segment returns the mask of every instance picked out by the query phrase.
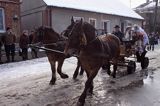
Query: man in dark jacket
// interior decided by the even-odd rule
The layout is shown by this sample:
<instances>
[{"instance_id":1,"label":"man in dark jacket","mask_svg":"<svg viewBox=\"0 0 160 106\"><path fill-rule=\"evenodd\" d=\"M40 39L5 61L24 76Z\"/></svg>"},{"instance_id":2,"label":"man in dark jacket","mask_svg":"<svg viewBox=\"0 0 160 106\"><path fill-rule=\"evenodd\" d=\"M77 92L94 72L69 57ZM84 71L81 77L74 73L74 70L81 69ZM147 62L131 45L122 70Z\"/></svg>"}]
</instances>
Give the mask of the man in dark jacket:
<instances>
[{"instance_id":1,"label":"man in dark jacket","mask_svg":"<svg viewBox=\"0 0 160 106\"><path fill-rule=\"evenodd\" d=\"M29 42L28 31L23 31L23 33L20 37L20 40L19 45L22 50L22 58L23 60L27 60L28 58L28 46Z\"/></svg>"},{"instance_id":2,"label":"man in dark jacket","mask_svg":"<svg viewBox=\"0 0 160 106\"><path fill-rule=\"evenodd\" d=\"M115 32L114 30L113 34L118 37L121 42L122 42L122 37L123 39L124 35L120 30L120 28L117 24L114 28L115 28Z\"/></svg>"},{"instance_id":3,"label":"man in dark jacket","mask_svg":"<svg viewBox=\"0 0 160 106\"><path fill-rule=\"evenodd\" d=\"M12 57L12 62L14 62L15 51L15 47L16 37L14 34L13 35L10 27L7 27L6 32L3 37L3 41L4 43L5 49L7 60L7 62L10 62L10 54Z\"/></svg>"},{"instance_id":4,"label":"man in dark jacket","mask_svg":"<svg viewBox=\"0 0 160 106\"><path fill-rule=\"evenodd\" d=\"M154 33L153 33L149 35L149 42L150 46L149 44L149 50L150 50L154 51L155 39Z\"/></svg>"}]
</instances>

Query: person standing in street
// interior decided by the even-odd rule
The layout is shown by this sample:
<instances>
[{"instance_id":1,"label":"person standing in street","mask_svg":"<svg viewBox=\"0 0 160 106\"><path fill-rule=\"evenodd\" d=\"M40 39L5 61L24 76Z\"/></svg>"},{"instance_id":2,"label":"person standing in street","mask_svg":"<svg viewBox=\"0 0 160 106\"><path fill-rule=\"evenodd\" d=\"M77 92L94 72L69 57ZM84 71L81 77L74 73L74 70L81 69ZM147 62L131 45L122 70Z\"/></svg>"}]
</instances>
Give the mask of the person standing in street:
<instances>
[{"instance_id":1,"label":"person standing in street","mask_svg":"<svg viewBox=\"0 0 160 106\"><path fill-rule=\"evenodd\" d=\"M38 53L38 49L36 48L31 48L31 52L32 58L35 58L33 57L38 58L37 51ZM32 44L33 42L33 38L35 35L34 36L34 31L31 31L31 34L29 36L29 44Z\"/></svg>"},{"instance_id":2,"label":"person standing in street","mask_svg":"<svg viewBox=\"0 0 160 106\"><path fill-rule=\"evenodd\" d=\"M155 36L154 35L156 34L152 33L149 35L149 41L150 45L149 46L149 50L150 50L154 51L155 40Z\"/></svg>"},{"instance_id":3,"label":"person standing in street","mask_svg":"<svg viewBox=\"0 0 160 106\"><path fill-rule=\"evenodd\" d=\"M23 34L20 36L20 40L19 45L22 50L22 58L23 60L27 60L28 58L28 47L29 41L28 32L26 29L24 32L23 30Z\"/></svg>"},{"instance_id":4,"label":"person standing in street","mask_svg":"<svg viewBox=\"0 0 160 106\"><path fill-rule=\"evenodd\" d=\"M14 62L15 51L15 47L16 37L12 32L12 29L9 27L7 27L6 30L6 32L3 37L3 41L4 43L5 49L7 60L7 62L10 62L11 61L10 56L10 54L12 58L12 62Z\"/></svg>"}]
</instances>

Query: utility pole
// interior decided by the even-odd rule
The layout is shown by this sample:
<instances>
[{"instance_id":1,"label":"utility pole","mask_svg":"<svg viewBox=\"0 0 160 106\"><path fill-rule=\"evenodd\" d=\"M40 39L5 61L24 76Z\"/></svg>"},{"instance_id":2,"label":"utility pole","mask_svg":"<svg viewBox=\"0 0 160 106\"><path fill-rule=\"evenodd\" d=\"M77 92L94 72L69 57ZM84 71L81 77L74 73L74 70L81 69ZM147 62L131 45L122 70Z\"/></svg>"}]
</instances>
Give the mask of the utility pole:
<instances>
[{"instance_id":1,"label":"utility pole","mask_svg":"<svg viewBox=\"0 0 160 106\"><path fill-rule=\"evenodd\" d=\"M154 17L154 21L153 32L156 32L156 26L157 20L157 16L158 4L158 0L154 0L156 1L155 10Z\"/></svg>"},{"instance_id":2,"label":"utility pole","mask_svg":"<svg viewBox=\"0 0 160 106\"><path fill-rule=\"evenodd\" d=\"M131 7L131 0L130 1L130 9Z\"/></svg>"}]
</instances>

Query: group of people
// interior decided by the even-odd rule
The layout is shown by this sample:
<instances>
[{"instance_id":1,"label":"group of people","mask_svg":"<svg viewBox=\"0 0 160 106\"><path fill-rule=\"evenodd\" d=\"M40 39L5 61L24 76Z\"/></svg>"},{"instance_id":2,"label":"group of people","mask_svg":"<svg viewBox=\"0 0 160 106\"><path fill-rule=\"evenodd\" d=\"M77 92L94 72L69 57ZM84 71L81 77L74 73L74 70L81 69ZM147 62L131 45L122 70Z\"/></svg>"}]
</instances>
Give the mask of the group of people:
<instances>
[{"instance_id":1,"label":"group of people","mask_svg":"<svg viewBox=\"0 0 160 106\"><path fill-rule=\"evenodd\" d=\"M152 33L148 35L149 39L149 44L147 48L150 52L150 50L154 51L154 45L158 44L159 37L159 33L158 32L156 33L152 32Z\"/></svg>"},{"instance_id":2,"label":"group of people","mask_svg":"<svg viewBox=\"0 0 160 106\"><path fill-rule=\"evenodd\" d=\"M9 27L6 28L6 33L4 33L4 34L0 36L0 63L2 63L2 46L4 45L5 52L6 56L6 60L8 60L5 62L14 62L15 60L15 52L16 46L15 48L16 44L15 46L17 40L15 35L12 33L12 29ZM20 37L19 42L19 54L22 58L23 60L27 60L28 58L28 44L32 43L33 39L33 35L34 33L35 32L31 31L30 35L29 32L26 30L25 29ZM32 57L38 58L36 57L38 57L37 54L37 49L32 48Z\"/></svg>"},{"instance_id":3,"label":"group of people","mask_svg":"<svg viewBox=\"0 0 160 106\"><path fill-rule=\"evenodd\" d=\"M30 43L31 45L33 41L34 31L31 31L30 35L28 31L29 30L24 30L21 36L20 35L19 46L20 48L19 53L22 57L23 60L27 60L28 58L28 46ZM31 48L32 57L35 58L33 57L38 58L37 54L38 50L39 49L33 48Z\"/></svg>"},{"instance_id":4,"label":"group of people","mask_svg":"<svg viewBox=\"0 0 160 106\"><path fill-rule=\"evenodd\" d=\"M146 50L146 46L149 45L149 39L147 34L140 26L136 25L132 26L134 27L130 26L127 26L126 31L125 29L125 33L123 33L120 31L120 27L117 25L113 28L115 28L115 31L112 33L119 38L122 44L123 44L124 41L130 41L135 40L136 37L135 47L137 59L138 62L140 62L147 52Z\"/></svg>"}]
</instances>

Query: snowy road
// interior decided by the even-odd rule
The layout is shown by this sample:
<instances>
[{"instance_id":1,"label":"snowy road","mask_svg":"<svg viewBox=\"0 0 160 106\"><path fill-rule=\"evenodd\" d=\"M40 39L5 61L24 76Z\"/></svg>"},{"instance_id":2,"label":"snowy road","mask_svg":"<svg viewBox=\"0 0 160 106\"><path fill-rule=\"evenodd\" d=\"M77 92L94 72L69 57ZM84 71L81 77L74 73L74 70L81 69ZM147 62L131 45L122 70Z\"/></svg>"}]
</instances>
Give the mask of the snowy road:
<instances>
[{"instance_id":1,"label":"snowy road","mask_svg":"<svg viewBox=\"0 0 160 106\"><path fill-rule=\"evenodd\" d=\"M63 72L67 73L70 78L64 80L60 78L57 73L57 80L56 85L50 87L49 82L51 77L51 73L50 66L48 62L47 58L40 58L42 59L28 60L30 61L20 62L16 63L4 64L0 66L0 106L75 106L78 99L84 87L84 83L86 79L85 75L79 76L77 80L72 80L72 75L75 69L76 65L76 58L71 58L66 60L63 67ZM95 79L94 82L95 87L93 96L87 96L86 106L141 106L160 106L160 70L160 56L159 58L160 53L160 49L158 49L153 52L149 52L147 54L150 58L150 64L148 70L142 70L141 72L139 67L137 67L137 72L134 74L122 77L119 77L115 79L110 78L102 69L99 73ZM142 83L142 78L144 78L144 81ZM114 81L116 83L110 83ZM137 87L132 87L135 86Z\"/></svg>"}]
</instances>

